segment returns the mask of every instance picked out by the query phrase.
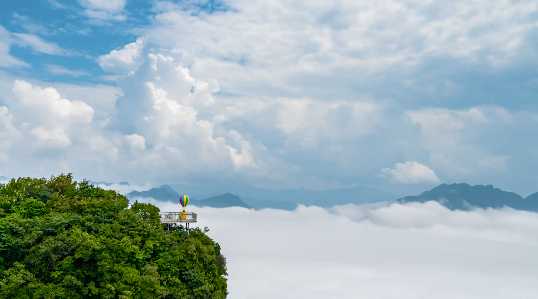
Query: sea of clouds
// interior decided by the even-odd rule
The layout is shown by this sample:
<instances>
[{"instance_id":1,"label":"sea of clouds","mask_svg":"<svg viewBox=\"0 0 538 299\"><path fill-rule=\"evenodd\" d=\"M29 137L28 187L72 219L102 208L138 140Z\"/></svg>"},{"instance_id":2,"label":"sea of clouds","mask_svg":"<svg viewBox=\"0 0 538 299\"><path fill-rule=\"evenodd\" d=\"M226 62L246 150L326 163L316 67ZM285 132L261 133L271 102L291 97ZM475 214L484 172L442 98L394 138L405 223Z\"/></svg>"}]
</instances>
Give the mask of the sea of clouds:
<instances>
[{"instance_id":1,"label":"sea of clouds","mask_svg":"<svg viewBox=\"0 0 538 299\"><path fill-rule=\"evenodd\" d=\"M510 209L461 211L450 211L436 202L399 204L388 203L336 206L330 209L300 206L294 211L287 211L266 209L257 211L240 208L228 208L224 209L188 207L187 211L195 211L199 218L197 226L210 228L209 235L220 244L228 262L229 299L272 298L370 298L425 298L434 299L457 298L488 298L536 298L538 291L538 214ZM179 204L153 201L163 211L180 211Z\"/></svg>"}]
</instances>

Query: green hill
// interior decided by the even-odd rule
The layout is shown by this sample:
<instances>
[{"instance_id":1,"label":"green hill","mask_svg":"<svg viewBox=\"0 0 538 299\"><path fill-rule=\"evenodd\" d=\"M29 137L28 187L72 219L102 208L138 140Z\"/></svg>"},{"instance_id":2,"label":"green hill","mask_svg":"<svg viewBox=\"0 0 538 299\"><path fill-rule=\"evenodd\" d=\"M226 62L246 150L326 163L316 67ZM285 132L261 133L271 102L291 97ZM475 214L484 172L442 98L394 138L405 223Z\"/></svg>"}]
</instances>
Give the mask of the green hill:
<instances>
[{"instance_id":1,"label":"green hill","mask_svg":"<svg viewBox=\"0 0 538 299\"><path fill-rule=\"evenodd\" d=\"M49 179L20 178L0 185L0 298L193 298L227 298L226 261L220 250L220 246L199 229L194 229L187 232L180 227L175 227L170 231L164 230L158 215L158 207L135 202L130 208L127 198L113 191L103 190L87 182L74 182L71 175L62 175Z\"/></svg>"}]
</instances>

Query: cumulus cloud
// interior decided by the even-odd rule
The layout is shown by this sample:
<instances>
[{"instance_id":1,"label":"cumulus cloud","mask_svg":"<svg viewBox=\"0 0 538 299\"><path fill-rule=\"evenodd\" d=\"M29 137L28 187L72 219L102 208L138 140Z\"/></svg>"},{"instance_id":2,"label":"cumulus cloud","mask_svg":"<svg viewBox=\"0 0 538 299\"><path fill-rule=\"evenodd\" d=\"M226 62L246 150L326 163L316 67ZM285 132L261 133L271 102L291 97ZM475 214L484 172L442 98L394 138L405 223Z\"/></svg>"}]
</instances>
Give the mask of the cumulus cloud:
<instances>
[{"instance_id":1,"label":"cumulus cloud","mask_svg":"<svg viewBox=\"0 0 538 299\"><path fill-rule=\"evenodd\" d=\"M396 163L394 168L386 168L382 169L382 175L391 179L392 182L403 184L436 184L441 182L433 170L432 170L427 166L419 163L415 161L408 161L404 163Z\"/></svg>"},{"instance_id":2,"label":"cumulus cloud","mask_svg":"<svg viewBox=\"0 0 538 299\"><path fill-rule=\"evenodd\" d=\"M145 142L145 138L135 133L135 134L124 136L133 148L144 149L146 148Z\"/></svg>"},{"instance_id":3,"label":"cumulus cloud","mask_svg":"<svg viewBox=\"0 0 538 299\"><path fill-rule=\"evenodd\" d=\"M3 141L0 145L0 158L3 157L5 158L7 149L8 149L14 144L20 141L20 133L15 127L13 123L13 115L6 106L2 106L4 107L0 107L0 139Z\"/></svg>"},{"instance_id":4,"label":"cumulus cloud","mask_svg":"<svg viewBox=\"0 0 538 299\"><path fill-rule=\"evenodd\" d=\"M28 172L36 175L49 177L51 173L70 172L78 164L88 164L92 159L95 163L103 159L109 159L118 153L110 141L98 134L93 123L94 109L85 103L80 101L65 99L54 87L42 88L21 80L16 80L10 93L5 102L7 106L1 107L1 117L0 136L7 135L6 142L2 142L0 149L6 167L13 172L12 176L26 176ZM22 164L17 161L25 160Z\"/></svg>"},{"instance_id":5,"label":"cumulus cloud","mask_svg":"<svg viewBox=\"0 0 538 299\"><path fill-rule=\"evenodd\" d=\"M104 70L116 74L118 86L73 86L55 83L56 88L46 89L21 98L23 91L9 90L4 94L14 93L11 100L6 100L5 126L12 136L18 132L34 142L36 147L54 148L56 159L63 161L68 169L80 171L87 177L103 175L114 180L144 180L167 182L178 180L201 180L213 177L232 179L268 187L289 187L324 188L365 183L389 188L439 182L438 175L445 180L467 181L471 183L493 183L502 186L498 181L477 182L468 180L506 169L507 155L489 153L488 148L475 144L477 138L484 138L493 130L511 130L532 124L538 119L532 113L522 114L497 106L481 106L464 109L394 109L389 103L367 94L350 99L340 98L330 101L317 97L277 97L261 94L254 96L222 94L223 85L210 77L203 80L194 76L195 70L184 66L189 60L181 50L160 48L143 37L134 42L98 58L98 62ZM60 125L56 122L66 118L61 115L51 124L34 126L33 122L42 119L41 110L17 108L15 98L31 103L33 98L38 99L47 90L60 103L72 103L64 106L77 106L81 112L90 107L94 114L77 115ZM387 166L387 159L395 168L384 168L381 173L389 180L379 180L379 170ZM88 155L75 157L74 150L82 148ZM75 126L74 119L86 121ZM90 157L96 157L100 162L90 162ZM403 154L407 163L399 163ZM425 166L411 161L424 161ZM44 158L51 154L42 152ZM11 156L17 156L12 148Z\"/></svg>"},{"instance_id":6,"label":"cumulus cloud","mask_svg":"<svg viewBox=\"0 0 538 299\"><path fill-rule=\"evenodd\" d=\"M533 17L538 8L532 0L514 3L485 0L469 5L464 1L455 1L449 9L441 2L391 1L382 4L370 1L313 2L309 1L258 3L240 0L228 2L210 12L184 3L159 2L155 7L157 14L152 25L139 30L156 49L153 53L162 53L188 65L193 77L205 80L216 79L220 92L212 110L198 109L199 114L214 124L214 132L223 136L232 128L252 144L261 144L270 155L285 163L293 178L307 173L324 181L335 180L350 184L366 181L379 185L374 179L382 168L403 161L423 161L445 180L496 184L508 187L512 183L493 174L509 175L516 159L521 159L517 166L526 167L523 160L537 161L528 151L525 159L516 158L510 144L492 136L495 132L530 126L530 115L511 124L492 113L497 107L517 116L522 107L534 107L534 100L528 95L536 93L533 75L524 75L524 79L511 79L510 73L531 74L537 52L533 37L536 25ZM517 136L517 143L532 148L524 135Z\"/></svg>"},{"instance_id":7,"label":"cumulus cloud","mask_svg":"<svg viewBox=\"0 0 538 299\"><path fill-rule=\"evenodd\" d=\"M430 151L429 164L451 177L475 175L479 174L505 171L507 167L507 161L511 156L504 154L489 154L486 149L477 145L475 140L486 134L500 133L500 127L508 128L514 125L513 120L518 116L521 124L531 125L534 116L523 113L512 113L500 107L476 107L469 109L461 110L439 109L429 109L413 110L406 113L413 123L420 124L421 141L420 145L422 149Z\"/></svg>"},{"instance_id":8,"label":"cumulus cloud","mask_svg":"<svg viewBox=\"0 0 538 299\"><path fill-rule=\"evenodd\" d=\"M401 89L412 90L415 98L419 92L427 100L436 95L454 92L458 85L451 76L446 77L446 72L427 79L413 72L438 60L441 65L447 61L487 68L506 67L521 62L518 50L531 55L536 50L532 43L532 33L536 26L533 16L538 9L532 0L521 1L516 3L485 0L470 5L465 1L455 1L449 10L439 1L419 3L409 0L381 3L369 1L314 2L305 0L296 2L276 1L262 5L247 1L228 1L224 11L210 14L192 12L198 9L183 5L159 5L159 14L155 17L156 25L144 31L153 41L162 46L181 49L196 58L194 69L204 74L211 74L232 92L251 96L261 92L276 94L317 96L332 99L336 88L341 95L351 99L357 95L357 87L366 92L373 91L389 96L398 96ZM484 6L491 7L486 12Z\"/></svg>"},{"instance_id":9,"label":"cumulus cloud","mask_svg":"<svg viewBox=\"0 0 538 299\"><path fill-rule=\"evenodd\" d=\"M226 172L233 169L234 165L255 166L249 147L249 143L234 133L243 146L239 149L231 147L224 136L215 136L214 123L199 116L200 111L206 112L215 102L213 94L219 90L217 82L201 82L191 77L189 70L176 63L172 57L159 54L146 54L141 58L143 62L140 68L127 74L118 82L126 94L117 101L118 113L112 121L111 126L126 134L132 146L136 144L142 149L142 137L147 151L132 154L131 158L142 167L153 168L165 175L178 174L191 172Z\"/></svg>"},{"instance_id":10,"label":"cumulus cloud","mask_svg":"<svg viewBox=\"0 0 538 299\"><path fill-rule=\"evenodd\" d=\"M26 81L16 80L13 87L13 93L15 97L11 102L11 108L17 115L19 122L39 124L50 126L61 125L67 127L72 127L78 124L91 124L94 113L93 108L83 102L76 101L72 101L62 98L59 92L53 88L47 88L35 87Z\"/></svg>"},{"instance_id":11,"label":"cumulus cloud","mask_svg":"<svg viewBox=\"0 0 538 299\"><path fill-rule=\"evenodd\" d=\"M466 110L452 110L435 108L437 109L426 109L415 111L408 111L407 114L413 122L421 124L421 133L424 137L425 143L424 145L432 149L441 149L453 146L464 142L473 140L481 126L487 125L490 121L482 109L477 108L473 108Z\"/></svg>"},{"instance_id":12,"label":"cumulus cloud","mask_svg":"<svg viewBox=\"0 0 538 299\"><path fill-rule=\"evenodd\" d=\"M96 60L102 69L108 72L123 74L132 71L136 70L143 62L141 58L141 51L144 45L144 38L140 38L135 42L128 44L119 50L114 50L107 54L101 56Z\"/></svg>"},{"instance_id":13,"label":"cumulus cloud","mask_svg":"<svg viewBox=\"0 0 538 299\"><path fill-rule=\"evenodd\" d=\"M538 277L538 260L535 253L538 243L534 237L538 232L538 214L507 209L495 210L451 211L435 202L405 204L383 204L360 206L349 205L326 210L316 207L300 207L294 211L266 210L257 211L240 208L219 209L191 207L187 209L199 213L197 226L210 228L209 235L221 244L223 254L227 257L229 278L229 298L239 299L244 298L431 298L534 298L538 289L535 282ZM157 203L162 211L180 211L179 204Z\"/></svg>"}]
</instances>

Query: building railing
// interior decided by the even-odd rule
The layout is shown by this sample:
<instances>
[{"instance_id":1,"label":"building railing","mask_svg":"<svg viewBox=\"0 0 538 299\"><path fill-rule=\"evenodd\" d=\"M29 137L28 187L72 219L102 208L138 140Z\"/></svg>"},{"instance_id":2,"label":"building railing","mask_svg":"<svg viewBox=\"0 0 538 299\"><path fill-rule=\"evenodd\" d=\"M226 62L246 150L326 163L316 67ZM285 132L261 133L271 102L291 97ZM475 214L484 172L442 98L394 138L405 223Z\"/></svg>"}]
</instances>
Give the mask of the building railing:
<instances>
[{"instance_id":1,"label":"building railing","mask_svg":"<svg viewBox=\"0 0 538 299\"><path fill-rule=\"evenodd\" d=\"M197 214L193 212L159 212L160 216L161 222L197 222Z\"/></svg>"}]
</instances>

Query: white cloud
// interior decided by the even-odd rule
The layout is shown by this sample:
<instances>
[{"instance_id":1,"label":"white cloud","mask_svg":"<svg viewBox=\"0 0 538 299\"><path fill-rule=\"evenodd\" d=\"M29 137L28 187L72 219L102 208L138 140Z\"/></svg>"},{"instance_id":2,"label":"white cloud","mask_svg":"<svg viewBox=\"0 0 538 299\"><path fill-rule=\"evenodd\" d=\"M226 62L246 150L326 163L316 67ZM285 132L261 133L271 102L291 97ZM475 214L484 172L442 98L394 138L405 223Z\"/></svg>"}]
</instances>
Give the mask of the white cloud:
<instances>
[{"instance_id":1,"label":"white cloud","mask_svg":"<svg viewBox=\"0 0 538 299\"><path fill-rule=\"evenodd\" d=\"M49 3L53 8L58 9L66 9L67 7L65 5L61 3L57 0L48 0Z\"/></svg>"},{"instance_id":2,"label":"white cloud","mask_svg":"<svg viewBox=\"0 0 538 299\"><path fill-rule=\"evenodd\" d=\"M71 145L71 141L67 133L63 127L59 126L48 130L40 126L32 129L31 133L37 138L38 145L40 143L45 143L52 144L60 146L67 146Z\"/></svg>"},{"instance_id":3,"label":"white cloud","mask_svg":"<svg viewBox=\"0 0 538 299\"><path fill-rule=\"evenodd\" d=\"M84 157L65 159L84 173L107 176L114 180L143 180L167 182L174 180L197 180L215 176L265 186L323 188L330 186L354 185L366 179L376 186L395 187L389 181L400 182L400 186L439 182L438 175L445 180L467 181L478 176L506 169L508 157L490 152L475 143L475 138L495 128L517 126L521 117L501 107L475 107L463 110L431 109L408 110L391 108L390 103L378 100L371 95L360 95L351 100L343 98L330 101L318 98L302 97L277 97L261 94L254 96L222 95L222 84L210 78L202 80L195 78L191 69L184 67L185 57L181 51L159 48L142 38L118 50L114 50L97 60L104 70L116 73L118 87L53 85L67 95L59 97L74 102L84 102L93 108L93 118L78 128L62 125L71 143L70 148L56 154L65 157L76 148L85 146L91 153ZM67 145L66 138L51 138L61 132L54 123L47 125L35 125L28 121L30 136L44 144L61 139L54 149L59 152L60 144ZM382 171L390 180L379 180L377 173L390 162L402 161L423 161L436 172L420 164L398 163L393 169L387 168ZM16 119L29 112L8 105L9 113ZM107 152L100 157L103 164L88 161L100 152ZM24 125L18 121L13 127L20 129ZM74 141L74 136L86 136ZM86 134L75 134L83 129ZM144 178L133 174L144 173ZM41 126L47 130L37 130Z\"/></svg>"},{"instance_id":4,"label":"white cloud","mask_svg":"<svg viewBox=\"0 0 538 299\"><path fill-rule=\"evenodd\" d=\"M425 145L429 148L441 149L456 145L460 143L473 140L481 126L487 125L489 121L488 118L481 109L473 108L466 110L456 110L438 109L426 109L415 111L408 111L407 114L414 123L420 123L421 127L421 133L424 137Z\"/></svg>"},{"instance_id":5,"label":"white cloud","mask_svg":"<svg viewBox=\"0 0 538 299\"><path fill-rule=\"evenodd\" d=\"M36 35L32 34L22 33L13 33L13 35L16 39L16 43L23 46L27 46L32 48L36 52L48 54L53 55L67 55L70 53L54 43L50 42L46 42Z\"/></svg>"},{"instance_id":6,"label":"white cloud","mask_svg":"<svg viewBox=\"0 0 538 299\"><path fill-rule=\"evenodd\" d=\"M126 16L122 13L124 9L126 4L126 0L78 0L78 3L82 6L86 8L85 12L84 12L86 16L92 19L103 20L110 20L121 21L126 20Z\"/></svg>"},{"instance_id":7,"label":"white cloud","mask_svg":"<svg viewBox=\"0 0 538 299\"><path fill-rule=\"evenodd\" d=\"M29 17L24 15L20 15L16 13L13 13L12 17L15 22L16 23L22 27L28 32L38 34L45 35L49 34L49 30L44 26L40 24L35 22Z\"/></svg>"},{"instance_id":8,"label":"white cloud","mask_svg":"<svg viewBox=\"0 0 538 299\"><path fill-rule=\"evenodd\" d=\"M441 182L433 170L432 170L427 166L419 163L415 161L408 161L404 163L396 163L394 168L386 168L382 169L382 175L391 179L392 182L403 184L437 184Z\"/></svg>"},{"instance_id":9,"label":"white cloud","mask_svg":"<svg viewBox=\"0 0 538 299\"><path fill-rule=\"evenodd\" d=\"M291 137L289 139L300 138L289 142L297 142L304 146L312 146L315 148L323 147L322 143L342 143L346 140L355 140L374 131L375 125L383 122L382 111L382 107L378 104L371 102L357 102L335 101L329 102L315 101L307 99L298 100L294 99L288 99L275 103L278 108L278 114L275 126Z\"/></svg>"},{"instance_id":10,"label":"white cloud","mask_svg":"<svg viewBox=\"0 0 538 299\"><path fill-rule=\"evenodd\" d=\"M11 93L6 99L7 107L2 107L4 128L0 134L9 134L8 143L5 149L0 148L4 158L6 167L12 171L14 177L23 175L30 171L38 176L48 176L52 173L69 172L77 163L85 164L86 159L94 162L113 158L117 155L117 151L109 140L96 134L93 123L94 109L83 102L64 99L55 88L42 88L21 80L15 80ZM26 163L19 163L22 159Z\"/></svg>"},{"instance_id":11,"label":"white cloud","mask_svg":"<svg viewBox=\"0 0 538 299\"><path fill-rule=\"evenodd\" d=\"M20 80L16 80L13 87L13 93L15 98L10 101L11 108L17 116L18 122L24 122L51 125L61 124L70 127L80 124L91 124L94 113L94 109L83 102L73 101L62 98L59 92L53 88L47 88L35 87L25 81Z\"/></svg>"},{"instance_id":12,"label":"white cloud","mask_svg":"<svg viewBox=\"0 0 538 299\"><path fill-rule=\"evenodd\" d=\"M124 195L129 193L133 191L144 191L160 186L162 185L154 185L146 183L139 185L135 185L129 184L129 185L117 183L109 183L105 184L93 184L103 189L108 190L114 190ZM130 204L131 203L135 202L132 200L130 200Z\"/></svg>"},{"instance_id":13,"label":"white cloud","mask_svg":"<svg viewBox=\"0 0 538 299\"><path fill-rule=\"evenodd\" d=\"M135 42L131 43L123 47L123 49L117 50L113 50L108 54L100 56L97 60L102 69L108 72L123 74L136 70L143 62L143 59L141 59L141 52L143 48L144 44L144 38L140 38Z\"/></svg>"},{"instance_id":14,"label":"white cloud","mask_svg":"<svg viewBox=\"0 0 538 299\"><path fill-rule=\"evenodd\" d=\"M126 15L120 14L112 14L106 11L100 10L85 10L85 15L91 19L92 19L96 20L95 24L101 24L101 21L111 20L118 21L123 21L127 19Z\"/></svg>"},{"instance_id":15,"label":"white cloud","mask_svg":"<svg viewBox=\"0 0 538 299\"><path fill-rule=\"evenodd\" d=\"M146 148L145 142L145 138L135 133L135 134L125 136L126 140L130 143L131 147L139 149L143 149L142 150Z\"/></svg>"},{"instance_id":16,"label":"white cloud","mask_svg":"<svg viewBox=\"0 0 538 299\"><path fill-rule=\"evenodd\" d=\"M226 138L226 143L240 151L228 134L233 129L251 144L254 164L263 165L255 156L278 160L278 172L289 174L282 180L303 187L308 176L319 181L347 184L368 183L379 184L378 170L401 161L423 161L445 180L481 183L512 183L494 176L495 171L504 175L516 170L508 143L492 142L492 132L508 125L482 106L484 102L516 112L526 104L507 101L510 95L485 94L484 83L494 81L505 87L504 70L519 70L536 56L533 36L536 26L534 15L538 8L535 1L505 2L482 0L471 5L464 1L455 1L449 9L440 1L419 2L410 0L382 2L360 1L274 1L262 4L240 0L222 2L223 10L209 13L192 1L178 3L158 2L154 8L157 13L151 26L135 29L136 33L146 37L147 53L173 58L176 63L189 67L190 76L207 83L214 78L220 87L215 102L207 108L196 107L197 117L212 122L214 135ZM125 69L118 62L116 72L137 69L136 56L129 53ZM162 86L169 96L173 93L174 87ZM520 121L511 128L523 127ZM441 109L420 109L425 106ZM534 94L528 88L524 94ZM517 142L525 143L521 135ZM512 82L505 86L518 86Z\"/></svg>"},{"instance_id":17,"label":"white cloud","mask_svg":"<svg viewBox=\"0 0 538 299\"><path fill-rule=\"evenodd\" d=\"M252 1L237 0L225 2L228 11L209 14L192 12L200 9L187 3L156 5L160 13L154 18L158 23L143 32L155 43L164 47L180 49L195 61L193 68L204 77L210 75L221 83L229 92L252 96L260 92L295 97L306 93L329 99L334 97L334 90L348 98L356 96L357 85L368 89L367 85L377 86L376 82L383 81L385 72L397 77L397 81L405 82L418 78L408 76L410 70L416 70L433 59L441 58L486 68L511 65L520 62L520 51L528 51L533 31L536 27L533 16L538 9L532 0L521 1L517 3L483 0L470 5L465 1L455 1L449 10L439 1L419 2L410 0L385 2L359 1L274 1L261 5ZM421 81L416 88L428 88L432 86ZM486 12L482 7L490 7Z\"/></svg>"},{"instance_id":18,"label":"white cloud","mask_svg":"<svg viewBox=\"0 0 538 299\"><path fill-rule=\"evenodd\" d=\"M497 131L502 127L508 128L516 124L510 121L518 117L521 125L528 123L528 119L534 116L523 113L513 114L504 109L496 107L477 107L466 110L428 109L410 111L406 113L413 123L420 124L421 143L419 145L422 149L430 151L429 160L430 165L440 169L444 174L453 178L505 171L510 155L496 155L488 153L487 150L476 145L476 139L484 134Z\"/></svg>"},{"instance_id":19,"label":"white cloud","mask_svg":"<svg viewBox=\"0 0 538 299\"><path fill-rule=\"evenodd\" d=\"M71 70L59 65L54 65L48 64L44 66L46 67L47 71L53 74L60 75L66 75L74 77L86 76L90 76L91 74L86 71L82 70Z\"/></svg>"},{"instance_id":20,"label":"white cloud","mask_svg":"<svg viewBox=\"0 0 538 299\"><path fill-rule=\"evenodd\" d=\"M13 123L13 115L6 106L0 106L0 140L2 140L0 147L0 153L4 155L7 150L21 139L20 133L15 127Z\"/></svg>"},{"instance_id":21,"label":"white cloud","mask_svg":"<svg viewBox=\"0 0 538 299\"><path fill-rule=\"evenodd\" d=\"M0 67L26 67L31 66L25 62L20 59L15 57L10 54L10 46L12 42L12 39L9 31L0 25Z\"/></svg>"},{"instance_id":22,"label":"white cloud","mask_svg":"<svg viewBox=\"0 0 538 299\"><path fill-rule=\"evenodd\" d=\"M218 91L218 85L214 88L195 88L199 86L207 86L207 83L198 82L192 78L186 69L176 64L172 58L161 55L147 54L144 63L139 70L130 73L121 80L119 84L127 93L118 101L118 113L113 122L122 130L135 133L145 140L146 151L142 153L133 153L131 159L141 167L160 169L161 174L167 175L194 172L218 172L228 171L236 163L244 164L244 160L240 159L243 154L228 145L225 137L214 137L214 125L209 121L198 117L199 109L204 109L214 102L212 93Z\"/></svg>"},{"instance_id":23,"label":"white cloud","mask_svg":"<svg viewBox=\"0 0 538 299\"><path fill-rule=\"evenodd\" d=\"M48 84L60 92L66 98L74 101L83 102L87 104L93 108L95 113L93 120L98 122L103 126L111 116L116 113L115 102L119 96L123 95L123 91L119 87L99 84L94 85L92 84L86 84L80 85L64 83L45 83L36 81L33 85L39 85Z\"/></svg>"},{"instance_id":24,"label":"white cloud","mask_svg":"<svg viewBox=\"0 0 538 299\"><path fill-rule=\"evenodd\" d=\"M79 4L89 9L96 10L102 10L112 12L118 12L123 10L125 6L126 2L126 0L78 0Z\"/></svg>"},{"instance_id":25,"label":"white cloud","mask_svg":"<svg viewBox=\"0 0 538 299\"><path fill-rule=\"evenodd\" d=\"M184 53L160 48L139 39L135 42L98 58L104 70L118 74L118 88L99 86L70 86L54 83L54 91L44 88L59 102L84 103L94 111L90 119L87 114L67 117L65 122L41 120L42 112L31 107L48 101L37 101L42 95L34 94L24 97L14 94L20 102L29 101L29 108L17 107L14 101L6 101L11 126L24 137L19 141L53 150L56 158L87 177L104 176L110 180L143 180L166 182L177 180L197 180L209 177L230 178L264 186L322 188L329 185L356 184L362 180L372 180L389 161L415 161L423 161L436 172L420 164L398 163L393 169L387 168L382 171L389 179L408 185L439 182L438 175L444 179L463 181L503 169L507 163L506 156L490 153L474 143L475 137L499 126L516 126L520 118L508 110L497 107L477 107L461 110L436 109L402 110L393 115L390 106L370 95L357 96L353 100L336 98L331 101L313 97L276 97L260 94L252 97L219 95L223 85L210 77L203 80L195 79L193 70L184 67ZM59 169L43 163L42 171L49 175ZM48 118L62 120L64 116L54 110ZM10 157L17 157L16 147L11 146ZM42 151L40 159L48 159L50 153ZM78 125L69 121L87 119ZM85 154L75 155L77 149Z\"/></svg>"},{"instance_id":26,"label":"white cloud","mask_svg":"<svg viewBox=\"0 0 538 299\"><path fill-rule=\"evenodd\" d=\"M330 211L315 207L300 207L292 212L267 209L256 211L239 208L220 209L187 207L188 211L199 213L197 226L210 228L209 236L221 245L228 267L228 287L230 299L257 298L396 298L430 298L434 299L457 298L511 298L532 299L538 291L535 281L538 277L538 259L535 253L538 248L538 243L534 237L538 232L538 214L507 209L497 210L451 211L434 202L424 204L357 206L336 207ZM155 203L164 211L180 211L179 204Z\"/></svg>"}]
</instances>

